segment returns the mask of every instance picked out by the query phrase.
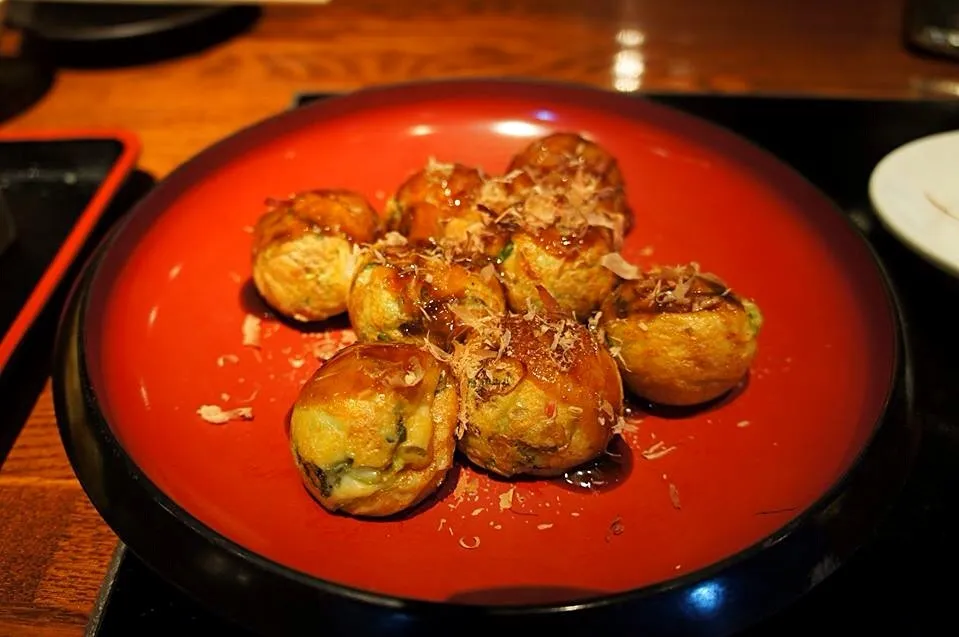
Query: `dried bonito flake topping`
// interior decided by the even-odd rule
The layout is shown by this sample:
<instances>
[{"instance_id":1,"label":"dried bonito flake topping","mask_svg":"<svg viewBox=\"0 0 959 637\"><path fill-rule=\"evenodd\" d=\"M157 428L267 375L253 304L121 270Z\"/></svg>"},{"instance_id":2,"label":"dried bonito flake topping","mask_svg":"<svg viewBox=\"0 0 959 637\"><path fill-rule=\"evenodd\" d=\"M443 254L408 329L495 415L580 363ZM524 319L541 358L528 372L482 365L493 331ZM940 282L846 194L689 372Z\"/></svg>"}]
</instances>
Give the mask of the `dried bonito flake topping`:
<instances>
[{"instance_id":1,"label":"dried bonito flake topping","mask_svg":"<svg viewBox=\"0 0 959 637\"><path fill-rule=\"evenodd\" d=\"M251 407L242 407L229 410L223 410L219 405L202 405L196 412L201 418L207 422L215 424L223 424L233 420L249 420L253 419L253 411Z\"/></svg>"},{"instance_id":2,"label":"dried bonito flake topping","mask_svg":"<svg viewBox=\"0 0 959 637\"><path fill-rule=\"evenodd\" d=\"M625 260L620 253L608 253L601 258L600 263L619 277L626 280L635 280L641 278L642 274L639 268Z\"/></svg>"}]
</instances>

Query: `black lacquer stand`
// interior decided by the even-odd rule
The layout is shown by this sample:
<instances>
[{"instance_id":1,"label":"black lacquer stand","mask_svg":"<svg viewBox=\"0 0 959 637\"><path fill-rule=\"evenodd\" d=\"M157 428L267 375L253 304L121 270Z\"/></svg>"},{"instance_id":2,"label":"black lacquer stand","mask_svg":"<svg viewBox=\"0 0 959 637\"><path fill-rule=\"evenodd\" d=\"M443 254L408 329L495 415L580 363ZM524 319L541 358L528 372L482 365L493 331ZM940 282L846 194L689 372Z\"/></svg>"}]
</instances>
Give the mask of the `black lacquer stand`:
<instances>
[{"instance_id":1,"label":"black lacquer stand","mask_svg":"<svg viewBox=\"0 0 959 637\"><path fill-rule=\"evenodd\" d=\"M809 635L859 635L936 636L953 623L951 602L959 588L950 578L959 562L955 539L959 534L959 397L959 338L944 307L959 301L959 283L923 261L884 231L870 208L866 191L870 171L884 154L912 139L944 130L959 129L959 103L943 101L896 101L789 99L748 97L649 95L653 99L723 125L777 154L830 196L861 229L883 261L901 297L915 369L915 415L922 428L922 442L913 471L887 517L849 562L787 610L754 626L740 637L805 637ZM201 635L215 632L245 637L250 633L219 618L159 578L122 546L104 583L90 627L90 637L132 635ZM297 99L297 105L325 96L305 95ZM323 627L323 619L317 616L316 626Z\"/></svg>"}]
</instances>

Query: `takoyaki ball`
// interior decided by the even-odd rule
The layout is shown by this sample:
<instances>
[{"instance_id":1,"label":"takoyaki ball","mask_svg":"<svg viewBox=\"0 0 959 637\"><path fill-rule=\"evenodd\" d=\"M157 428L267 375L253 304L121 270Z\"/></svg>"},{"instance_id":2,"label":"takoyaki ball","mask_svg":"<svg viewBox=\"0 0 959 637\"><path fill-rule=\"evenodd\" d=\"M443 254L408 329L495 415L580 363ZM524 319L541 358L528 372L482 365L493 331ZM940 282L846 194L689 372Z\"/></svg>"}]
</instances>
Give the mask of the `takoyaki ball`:
<instances>
[{"instance_id":1,"label":"takoyaki ball","mask_svg":"<svg viewBox=\"0 0 959 637\"><path fill-rule=\"evenodd\" d=\"M353 274L351 255L354 245L375 241L381 231L381 222L376 212L362 196L346 190L314 190L296 194L285 200L270 200L268 210L254 226L252 255L254 284L264 300L280 314L299 321L319 321L346 311L348 291Z\"/></svg>"},{"instance_id":2,"label":"takoyaki ball","mask_svg":"<svg viewBox=\"0 0 959 637\"><path fill-rule=\"evenodd\" d=\"M598 144L574 133L558 132L535 141L513 157L508 167L508 171L522 170L528 173L537 184L566 191L575 199L595 201L608 212L622 218L624 231L628 232L633 222L633 215L627 201L624 180L616 158Z\"/></svg>"},{"instance_id":3,"label":"takoyaki ball","mask_svg":"<svg viewBox=\"0 0 959 637\"><path fill-rule=\"evenodd\" d=\"M557 307L540 311L508 315L495 332L474 331L454 355L453 367L460 386L462 435L457 446L474 464L506 477L522 474L542 476L557 475L595 458L607 448L623 410L623 388L617 364L605 348L594 339L588 330Z\"/></svg>"},{"instance_id":4,"label":"takoyaki ball","mask_svg":"<svg viewBox=\"0 0 959 637\"><path fill-rule=\"evenodd\" d=\"M395 244L375 246L360 256L350 294L348 310L351 324L360 342L403 342L423 344L424 338L442 349L448 349L453 339L460 338L472 322L502 315L505 311L505 298L492 263L482 268L469 259L463 259L437 249L429 249Z\"/></svg>"},{"instance_id":5,"label":"takoyaki ball","mask_svg":"<svg viewBox=\"0 0 959 637\"><path fill-rule=\"evenodd\" d=\"M480 210L471 205L473 194L483 181L481 174L474 168L458 164L444 164L431 161L426 167L410 176L399 188L387 205L387 216L389 227L407 237L411 243L418 244L431 242L438 243L448 240L456 242L465 240L469 231L485 223L486 219Z\"/></svg>"},{"instance_id":6,"label":"takoyaki ball","mask_svg":"<svg viewBox=\"0 0 959 637\"><path fill-rule=\"evenodd\" d=\"M603 304L599 324L605 332L606 341L619 362L625 383L633 393L654 403L677 406L696 405L719 397L735 387L746 375L757 353L757 339L764 319L756 303L733 294L723 282L714 276L700 273L695 265L673 268L656 268L634 280L624 281Z\"/></svg>"},{"instance_id":7,"label":"takoyaki ball","mask_svg":"<svg viewBox=\"0 0 959 637\"><path fill-rule=\"evenodd\" d=\"M585 320L611 292L616 282L616 276L601 264L603 257L613 251L612 233L606 227L584 226L573 231L564 231L561 227L553 226L548 228L519 230L513 233L510 241L499 254L498 267L506 293L509 307L516 312L525 312L531 304L538 307L540 303L536 288L541 284L568 313L572 311L579 320Z\"/></svg>"},{"instance_id":8,"label":"takoyaki ball","mask_svg":"<svg viewBox=\"0 0 959 637\"><path fill-rule=\"evenodd\" d=\"M302 388L292 410L290 432L292 453L307 489L324 508L360 516L389 516L415 505L439 488L453 462L458 409L457 389L447 366L415 346L396 344L355 344L344 349L320 367Z\"/></svg>"},{"instance_id":9,"label":"takoyaki ball","mask_svg":"<svg viewBox=\"0 0 959 637\"><path fill-rule=\"evenodd\" d=\"M506 172L524 170L530 173L536 180L558 178L568 179L580 169L597 179L603 187L622 187L624 182L617 160L611 154L598 144L589 140L578 134L569 132L557 132L534 141L512 158Z\"/></svg>"}]
</instances>

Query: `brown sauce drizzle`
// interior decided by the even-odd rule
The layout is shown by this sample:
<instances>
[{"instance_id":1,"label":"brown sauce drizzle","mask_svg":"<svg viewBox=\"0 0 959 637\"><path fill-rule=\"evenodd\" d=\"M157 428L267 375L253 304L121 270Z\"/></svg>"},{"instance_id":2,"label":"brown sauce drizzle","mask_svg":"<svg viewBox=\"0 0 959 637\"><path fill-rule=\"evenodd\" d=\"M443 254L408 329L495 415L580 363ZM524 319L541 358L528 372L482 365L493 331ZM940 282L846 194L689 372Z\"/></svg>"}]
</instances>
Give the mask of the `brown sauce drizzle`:
<instances>
[{"instance_id":1,"label":"brown sauce drizzle","mask_svg":"<svg viewBox=\"0 0 959 637\"><path fill-rule=\"evenodd\" d=\"M615 436L605 451L597 458L591 462L569 470L556 479L557 484L569 490L576 491L605 492L615 488L626 480L632 471L632 453L628 445L621 436Z\"/></svg>"}]
</instances>

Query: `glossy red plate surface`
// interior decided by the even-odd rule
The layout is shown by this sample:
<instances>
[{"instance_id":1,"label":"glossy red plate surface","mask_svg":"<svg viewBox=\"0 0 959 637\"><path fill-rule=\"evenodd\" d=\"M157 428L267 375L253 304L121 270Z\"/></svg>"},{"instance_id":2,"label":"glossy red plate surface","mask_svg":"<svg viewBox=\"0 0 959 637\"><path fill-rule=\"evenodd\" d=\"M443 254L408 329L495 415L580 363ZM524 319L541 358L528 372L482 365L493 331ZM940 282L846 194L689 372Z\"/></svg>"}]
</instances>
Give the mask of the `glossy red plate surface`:
<instances>
[{"instance_id":1,"label":"glossy red plate surface","mask_svg":"<svg viewBox=\"0 0 959 637\"><path fill-rule=\"evenodd\" d=\"M336 583L403 597L442 600L481 589L526 586L559 587L573 595L624 591L674 578L716 563L765 539L804 511L844 474L871 436L889 390L894 362L894 324L884 283L864 244L825 199L781 165L722 131L639 100L562 86L455 82L386 89L341 98L278 117L210 150L180 170L138 209L98 268L83 328L91 380L101 408L121 443L150 480L204 525L269 560ZM250 230L266 199L313 187L347 187L365 194L378 207L407 174L434 157L499 171L531 137L571 129L592 136L619 158L637 220L624 254L643 264L696 261L760 304L766 319L754 372L741 395L711 410L681 418L645 417L626 438L632 450L632 472L620 486L604 493L585 493L543 481L516 483L510 509L502 496L513 486L465 468L433 506L401 521L370 522L327 514L308 496L291 461L285 419L300 386L321 363L313 354L330 348L338 332L306 334L264 317L262 348L243 347L240 332L247 311L266 316L250 286ZM212 425L194 413L202 404L254 407L254 421ZM674 450L653 460L641 454L660 441Z\"/></svg>"}]
</instances>

